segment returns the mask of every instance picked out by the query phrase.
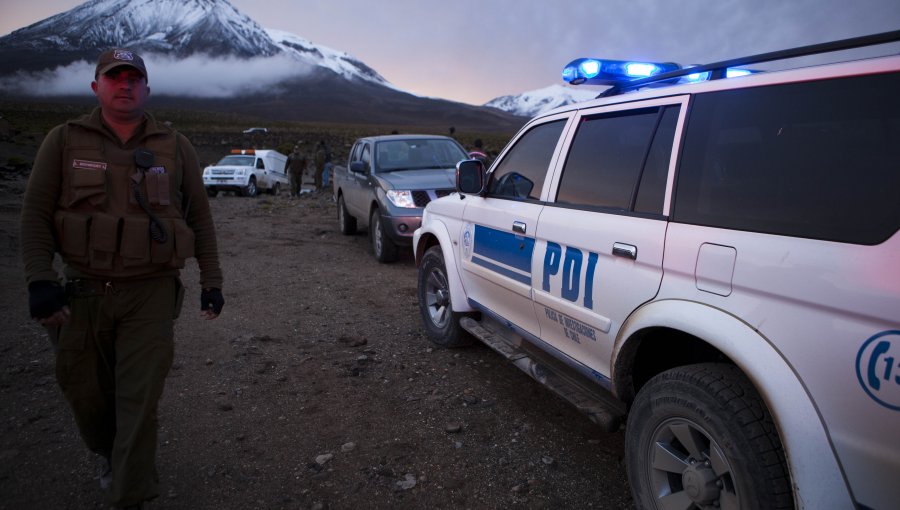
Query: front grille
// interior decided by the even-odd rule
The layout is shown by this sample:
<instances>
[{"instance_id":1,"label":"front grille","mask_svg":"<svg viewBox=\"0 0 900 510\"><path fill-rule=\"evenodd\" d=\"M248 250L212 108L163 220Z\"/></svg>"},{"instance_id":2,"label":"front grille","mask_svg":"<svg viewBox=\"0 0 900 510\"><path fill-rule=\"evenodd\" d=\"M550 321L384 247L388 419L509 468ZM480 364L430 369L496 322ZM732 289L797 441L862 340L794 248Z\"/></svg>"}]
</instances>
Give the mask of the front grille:
<instances>
[{"instance_id":1,"label":"front grille","mask_svg":"<svg viewBox=\"0 0 900 510\"><path fill-rule=\"evenodd\" d=\"M427 191L422 190L412 191L413 200L417 208L418 207L424 207L428 204L431 199Z\"/></svg>"},{"instance_id":2,"label":"front grille","mask_svg":"<svg viewBox=\"0 0 900 510\"><path fill-rule=\"evenodd\" d=\"M429 191L425 190L412 191L413 200L416 207L425 207L432 199L432 195L435 199L447 196L456 190L451 189L443 189L439 190L433 190Z\"/></svg>"}]
</instances>

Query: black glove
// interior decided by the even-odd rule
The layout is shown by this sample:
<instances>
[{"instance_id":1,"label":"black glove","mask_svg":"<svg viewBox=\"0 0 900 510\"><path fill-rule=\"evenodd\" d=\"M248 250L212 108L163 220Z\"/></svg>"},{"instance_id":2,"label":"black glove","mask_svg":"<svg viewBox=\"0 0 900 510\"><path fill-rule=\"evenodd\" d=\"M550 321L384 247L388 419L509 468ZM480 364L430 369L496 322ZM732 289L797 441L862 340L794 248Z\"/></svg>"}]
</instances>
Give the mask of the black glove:
<instances>
[{"instance_id":1,"label":"black glove","mask_svg":"<svg viewBox=\"0 0 900 510\"><path fill-rule=\"evenodd\" d=\"M206 311L211 309L214 314L219 315L221 312L225 302L223 295L220 289L216 288L209 288L201 290L201 311Z\"/></svg>"},{"instance_id":2,"label":"black glove","mask_svg":"<svg viewBox=\"0 0 900 510\"><path fill-rule=\"evenodd\" d=\"M49 317L67 305L67 298L64 289L58 282L52 281L33 281L28 285L29 297L29 306L31 318L42 319Z\"/></svg>"}]
</instances>

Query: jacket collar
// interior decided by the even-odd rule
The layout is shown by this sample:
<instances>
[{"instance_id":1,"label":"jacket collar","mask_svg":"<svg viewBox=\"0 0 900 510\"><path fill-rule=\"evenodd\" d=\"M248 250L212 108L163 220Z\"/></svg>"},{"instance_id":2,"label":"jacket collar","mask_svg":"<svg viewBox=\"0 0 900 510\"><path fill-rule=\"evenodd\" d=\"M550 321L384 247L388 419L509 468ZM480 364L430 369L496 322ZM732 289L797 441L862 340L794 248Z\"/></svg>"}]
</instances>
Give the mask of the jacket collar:
<instances>
[{"instance_id":1,"label":"jacket collar","mask_svg":"<svg viewBox=\"0 0 900 510\"><path fill-rule=\"evenodd\" d=\"M102 119L100 107L95 107L92 112L69 122L70 125L76 125L99 133L118 142L117 137ZM158 123L150 113L144 112L144 118L135 135L132 139L139 141L155 135L163 135L171 133L171 129Z\"/></svg>"}]
</instances>

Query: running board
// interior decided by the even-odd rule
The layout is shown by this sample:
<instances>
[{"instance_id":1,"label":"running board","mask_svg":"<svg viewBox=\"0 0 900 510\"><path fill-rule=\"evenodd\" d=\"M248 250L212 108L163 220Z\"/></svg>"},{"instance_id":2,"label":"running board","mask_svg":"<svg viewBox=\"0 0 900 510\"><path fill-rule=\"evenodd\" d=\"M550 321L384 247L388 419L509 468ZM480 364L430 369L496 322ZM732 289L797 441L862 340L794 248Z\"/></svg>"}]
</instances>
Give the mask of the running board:
<instances>
[{"instance_id":1,"label":"running board","mask_svg":"<svg viewBox=\"0 0 900 510\"><path fill-rule=\"evenodd\" d=\"M531 377L573 405L580 411L587 415L589 419L608 432L618 431L624 417L624 412L600 398L596 397L576 383L547 364L535 359L529 352L522 348L511 344L502 335L497 334L485 327L479 322L469 317L462 317L459 324L468 332L490 347Z\"/></svg>"}]
</instances>

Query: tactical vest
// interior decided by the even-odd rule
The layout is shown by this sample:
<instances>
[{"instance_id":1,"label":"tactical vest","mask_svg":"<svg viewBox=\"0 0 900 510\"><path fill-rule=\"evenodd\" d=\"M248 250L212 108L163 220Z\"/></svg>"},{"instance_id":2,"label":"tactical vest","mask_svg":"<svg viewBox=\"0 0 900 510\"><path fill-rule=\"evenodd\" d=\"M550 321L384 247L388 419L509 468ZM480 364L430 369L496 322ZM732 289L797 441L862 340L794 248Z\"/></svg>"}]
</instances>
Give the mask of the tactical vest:
<instances>
[{"instance_id":1,"label":"tactical vest","mask_svg":"<svg viewBox=\"0 0 900 510\"><path fill-rule=\"evenodd\" d=\"M133 150L120 148L113 140L82 125L69 123L63 148L62 187L54 220L59 249L64 261L77 271L87 276L126 278L149 276L162 271L183 268L186 259L194 256L194 233L184 219L181 188L183 174L178 155L178 138L174 132L152 132L145 136L140 146L154 154L152 165L144 171L136 167ZM134 192L132 180L139 181L139 189L151 211L160 221L166 233L165 240L161 242L151 236L150 217L140 204Z\"/></svg>"}]
</instances>

